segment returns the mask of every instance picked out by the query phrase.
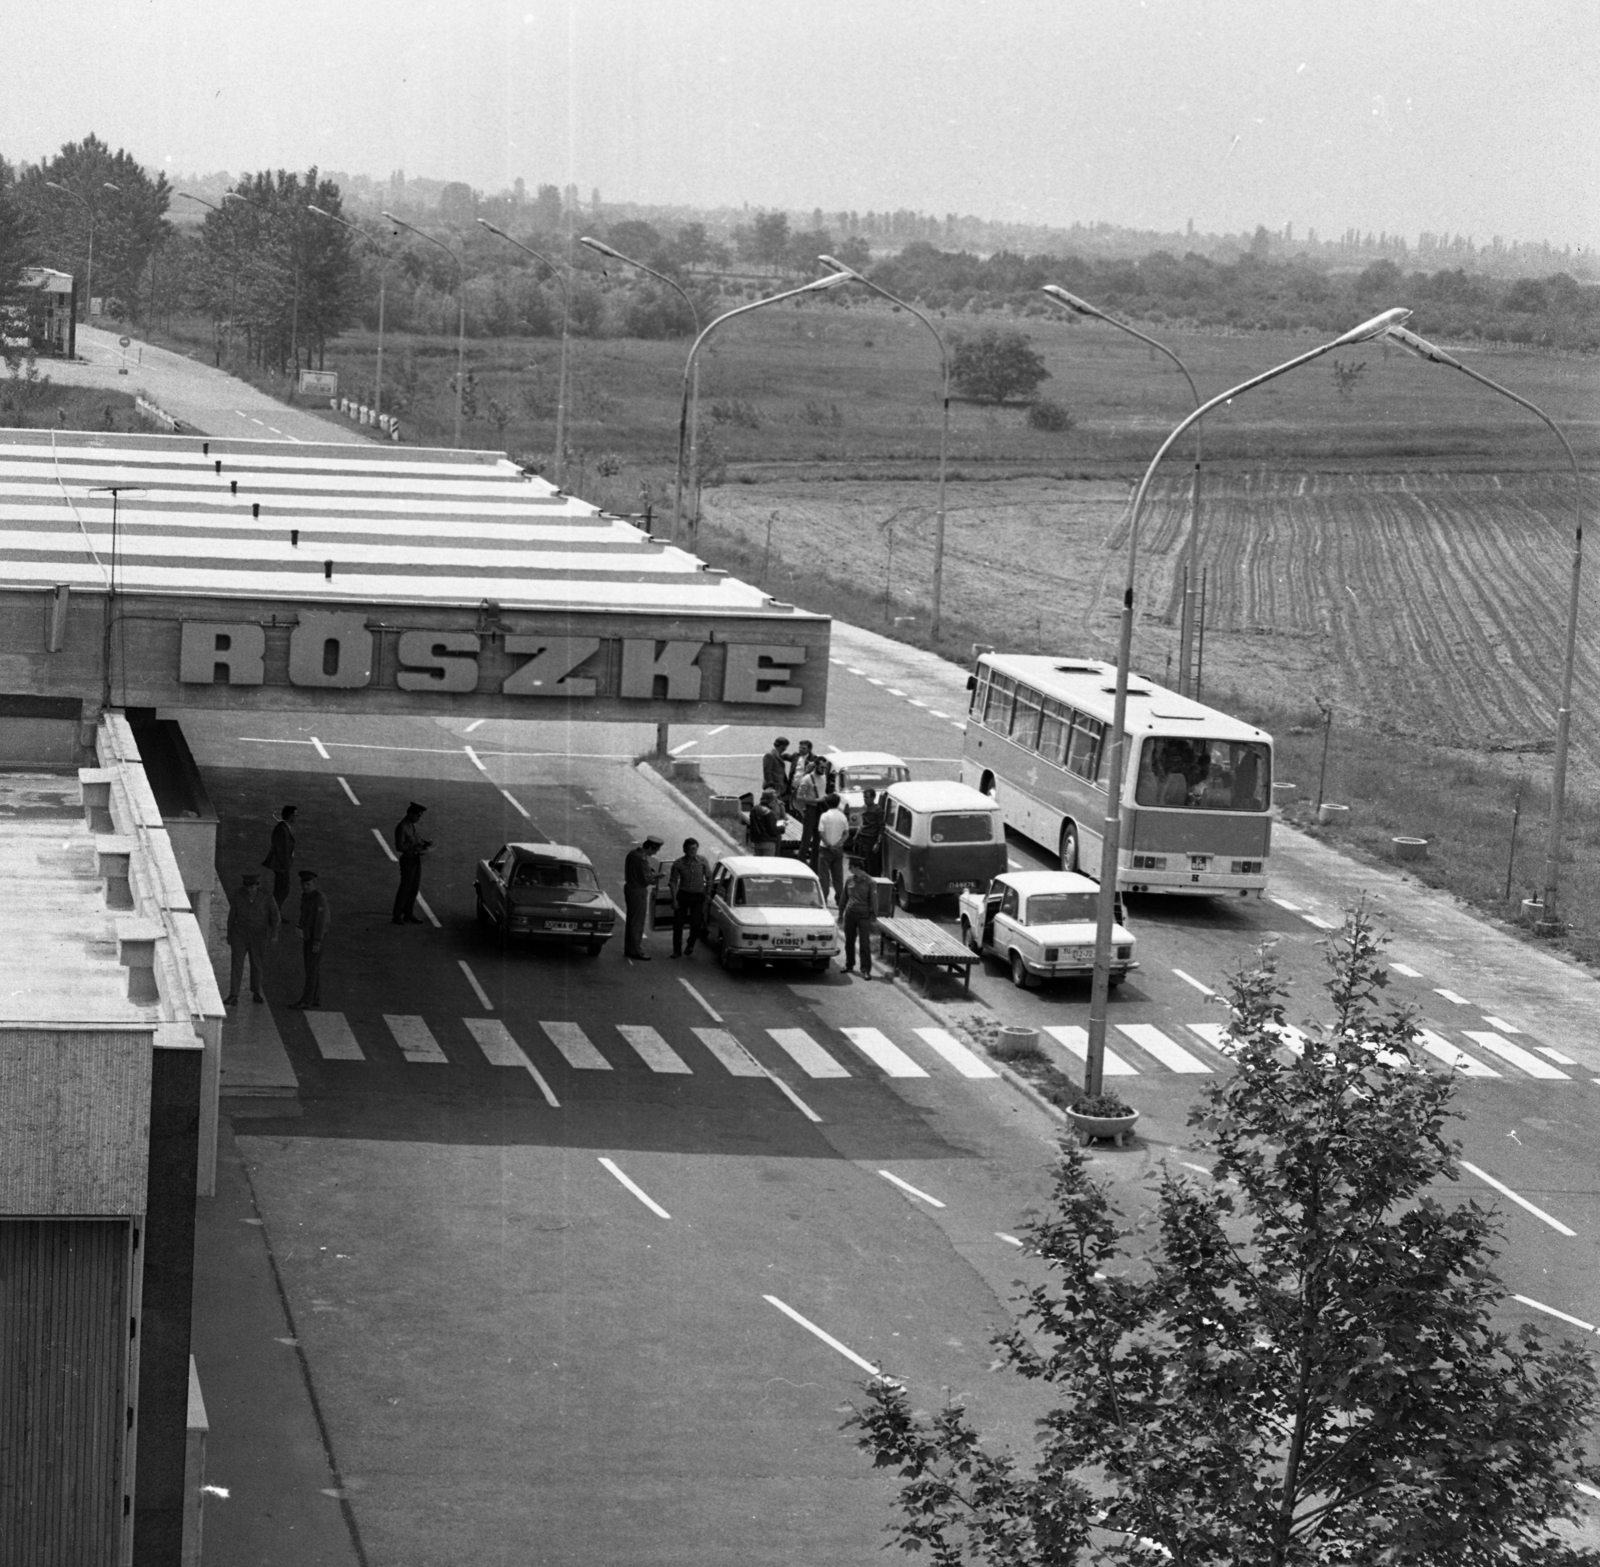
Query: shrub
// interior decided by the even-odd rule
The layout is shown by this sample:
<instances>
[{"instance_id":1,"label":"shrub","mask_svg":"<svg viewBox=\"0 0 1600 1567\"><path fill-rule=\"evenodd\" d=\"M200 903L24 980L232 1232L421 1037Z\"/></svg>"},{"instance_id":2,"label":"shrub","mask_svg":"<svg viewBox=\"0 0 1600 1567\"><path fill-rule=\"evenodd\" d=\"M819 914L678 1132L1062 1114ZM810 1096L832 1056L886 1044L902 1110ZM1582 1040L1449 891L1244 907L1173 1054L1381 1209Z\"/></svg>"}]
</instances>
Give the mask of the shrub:
<instances>
[{"instance_id":1,"label":"shrub","mask_svg":"<svg viewBox=\"0 0 1600 1567\"><path fill-rule=\"evenodd\" d=\"M1039 398L1034 401L1029 409L1027 421L1030 428L1050 433L1066 433L1075 426L1076 420L1062 403L1047 398Z\"/></svg>"}]
</instances>

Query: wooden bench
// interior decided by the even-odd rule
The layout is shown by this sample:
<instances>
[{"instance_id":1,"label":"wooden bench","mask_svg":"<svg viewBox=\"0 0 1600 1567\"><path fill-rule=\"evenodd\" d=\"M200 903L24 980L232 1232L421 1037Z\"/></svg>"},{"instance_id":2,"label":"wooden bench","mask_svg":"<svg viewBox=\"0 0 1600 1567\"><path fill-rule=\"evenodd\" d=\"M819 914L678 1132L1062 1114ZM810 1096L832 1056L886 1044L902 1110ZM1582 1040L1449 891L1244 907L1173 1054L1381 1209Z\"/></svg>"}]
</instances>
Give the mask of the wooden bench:
<instances>
[{"instance_id":1,"label":"wooden bench","mask_svg":"<svg viewBox=\"0 0 1600 1567\"><path fill-rule=\"evenodd\" d=\"M966 990L970 993L970 971L980 958L970 948L932 921L906 915L885 918L881 917L874 921L880 936L880 955L888 955L892 946L897 973L904 957L921 965L961 971Z\"/></svg>"}]
</instances>

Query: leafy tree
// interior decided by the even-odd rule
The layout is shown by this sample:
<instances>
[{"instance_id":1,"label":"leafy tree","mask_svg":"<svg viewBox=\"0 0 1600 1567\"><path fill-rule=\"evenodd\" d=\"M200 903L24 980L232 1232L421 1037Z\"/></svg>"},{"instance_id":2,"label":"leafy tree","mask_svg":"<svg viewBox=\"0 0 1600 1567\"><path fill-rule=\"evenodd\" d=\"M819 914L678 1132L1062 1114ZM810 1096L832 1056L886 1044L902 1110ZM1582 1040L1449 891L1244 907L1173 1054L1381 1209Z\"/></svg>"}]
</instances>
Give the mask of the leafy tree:
<instances>
[{"instance_id":1,"label":"leafy tree","mask_svg":"<svg viewBox=\"0 0 1600 1567\"><path fill-rule=\"evenodd\" d=\"M702 222L692 222L684 225L679 229L670 246L669 255L675 264L684 267L692 267L708 260L710 253L710 243L706 227Z\"/></svg>"},{"instance_id":2,"label":"leafy tree","mask_svg":"<svg viewBox=\"0 0 1600 1567\"><path fill-rule=\"evenodd\" d=\"M23 268L31 263L35 243L32 225L14 193L12 168L0 158L0 325L3 325L5 310L21 303L19 284ZM7 333L0 329L0 363L9 369L16 367L25 355L25 349L6 346Z\"/></svg>"},{"instance_id":3,"label":"leafy tree","mask_svg":"<svg viewBox=\"0 0 1600 1567\"><path fill-rule=\"evenodd\" d=\"M1055 1278L1029 1292L1024 1322L1001 1337L1006 1358L1026 1376L1051 1384L1060 1402L1041 1422L1041 1454L1031 1474L985 1448L959 1404L919 1417L896 1381L880 1377L851 1421L866 1452L901 1475L899 1543L941 1562L1033 1567L1076 1562L1099 1523L1123 1532L1099 1557L1154 1567L1484 1566L1593 1567L1600 1554L1562 1541L1549 1523L1576 1515L1575 1481L1600 1478L1581 1450L1596 1404L1596 1374L1585 1351L1524 1326L1515 1343L1490 1325L1504 1288L1490 1269L1498 1220L1475 1202L1443 1203L1433 1189L1455 1175L1456 1146L1443 1135L1453 1083L1414 1061L1415 1017L1404 1008L1379 1009L1387 974L1366 911L1356 911L1329 945L1332 1026L1310 1025L1302 1050L1290 1056L1282 1029L1285 997L1269 961L1233 980L1231 1001L1237 1072L1207 1089L1189 1117L1214 1155L1211 1185L1166 1172L1159 1183L1155 1244L1139 1263L1080 1150L1063 1151L1051 1213L1031 1229L1031 1244Z\"/></svg>"},{"instance_id":4,"label":"leafy tree","mask_svg":"<svg viewBox=\"0 0 1600 1567\"><path fill-rule=\"evenodd\" d=\"M606 241L623 254L633 259L657 266L665 259L666 245L660 233L652 224L639 220L625 220L609 226L605 234Z\"/></svg>"},{"instance_id":5,"label":"leafy tree","mask_svg":"<svg viewBox=\"0 0 1600 1567\"><path fill-rule=\"evenodd\" d=\"M749 230L747 255L754 261L775 266L783 264L787 255L790 233L788 216L782 211L758 214Z\"/></svg>"},{"instance_id":6,"label":"leafy tree","mask_svg":"<svg viewBox=\"0 0 1600 1567\"><path fill-rule=\"evenodd\" d=\"M986 328L977 334L958 338L951 360L952 381L961 392L979 402L1001 404L1013 397L1028 397L1049 375L1041 357L1032 347L1027 334L1017 329Z\"/></svg>"}]
</instances>

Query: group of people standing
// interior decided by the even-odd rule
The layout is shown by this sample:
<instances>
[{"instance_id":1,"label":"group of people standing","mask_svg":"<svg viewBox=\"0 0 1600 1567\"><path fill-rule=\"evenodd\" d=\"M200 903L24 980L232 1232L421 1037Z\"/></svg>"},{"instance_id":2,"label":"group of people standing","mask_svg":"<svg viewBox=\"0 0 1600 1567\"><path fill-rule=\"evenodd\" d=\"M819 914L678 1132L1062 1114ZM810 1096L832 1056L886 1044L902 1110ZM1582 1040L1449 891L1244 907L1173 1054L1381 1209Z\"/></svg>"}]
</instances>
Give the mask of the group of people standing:
<instances>
[{"instance_id":1,"label":"group of people standing","mask_svg":"<svg viewBox=\"0 0 1600 1567\"><path fill-rule=\"evenodd\" d=\"M753 854L780 854L791 816L800 822L800 839L795 855L816 870L826 889L832 888L842 909L847 859L861 861L870 876L879 873L884 814L876 789L864 789L860 816L852 822L835 787L836 772L826 756L815 751L812 741L801 739L791 756L789 739L779 735L762 760L762 789L749 814L749 841Z\"/></svg>"}]
</instances>

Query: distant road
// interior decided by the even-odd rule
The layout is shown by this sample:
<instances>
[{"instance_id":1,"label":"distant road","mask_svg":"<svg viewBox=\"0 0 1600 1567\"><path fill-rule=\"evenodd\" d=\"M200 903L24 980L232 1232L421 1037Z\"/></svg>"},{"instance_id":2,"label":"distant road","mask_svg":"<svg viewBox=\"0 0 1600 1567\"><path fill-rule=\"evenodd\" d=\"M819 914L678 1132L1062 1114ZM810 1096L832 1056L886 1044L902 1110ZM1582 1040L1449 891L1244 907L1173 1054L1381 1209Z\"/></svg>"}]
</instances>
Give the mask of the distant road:
<instances>
[{"instance_id":1,"label":"distant road","mask_svg":"<svg viewBox=\"0 0 1600 1567\"><path fill-rule=\"evenodd\" d=\"M357 426L343 424L282 403L234 376L188 357L133 339L125 352L120 346L120 332L79 325L77 339L80 362L49 361L41 369L55 384L109 388L142 394L185 425L206 435L305 442L368 443ZM120 374L126 352L127 375Z\"/></svg>"}]
</instances>

